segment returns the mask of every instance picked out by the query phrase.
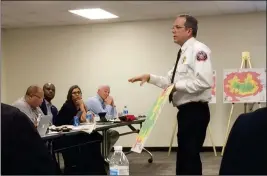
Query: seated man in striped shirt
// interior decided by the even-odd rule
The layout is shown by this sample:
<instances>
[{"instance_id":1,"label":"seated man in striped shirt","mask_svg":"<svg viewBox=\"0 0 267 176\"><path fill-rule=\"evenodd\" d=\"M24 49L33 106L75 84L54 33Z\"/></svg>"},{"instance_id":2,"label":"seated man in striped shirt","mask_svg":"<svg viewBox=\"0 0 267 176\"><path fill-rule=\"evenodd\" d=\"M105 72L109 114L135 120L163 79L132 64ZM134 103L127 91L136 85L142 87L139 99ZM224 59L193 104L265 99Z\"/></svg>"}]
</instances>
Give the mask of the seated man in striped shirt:
<instances>
[{"instance_id":1,"label":"seated man in striped shirt","mask_svg":"<svg viewBox=\"0 0 267 176\"><path fill-rule=\"evenodd\" d=\"M88 110L93 112L94 114L98 114L104 112L106 112L106 115L109 116L116 117L117 113L113 98L110 95L109 97L110 91L110 87L106 85L102 86L100 86L98 90L97 95L93 97L90 97L85 103L86 106ZM107 131L108 133L108 144L107 148L108 152L110 152L112 148L119 138L119 133L116 131L111 129Z\"/></svg>"}]
</instances>

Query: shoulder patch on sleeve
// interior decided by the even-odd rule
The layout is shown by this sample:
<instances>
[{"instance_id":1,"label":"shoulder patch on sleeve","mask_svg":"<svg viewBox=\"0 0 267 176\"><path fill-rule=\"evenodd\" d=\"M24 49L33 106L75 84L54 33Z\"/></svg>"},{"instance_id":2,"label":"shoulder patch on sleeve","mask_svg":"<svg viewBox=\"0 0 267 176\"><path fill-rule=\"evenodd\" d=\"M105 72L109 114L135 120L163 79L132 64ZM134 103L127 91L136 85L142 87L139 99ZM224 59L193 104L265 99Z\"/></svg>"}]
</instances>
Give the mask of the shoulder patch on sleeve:
<instances>
[{"instance_id":1,"label":"shoulder patch on sleeve","mask_svg":"<svg viewBox=\"0 0 267 176\"><path fill-rule=\"evenodd\" d=\"M207 53L203 51L199 51L196 56L198 61L206 61L207 59Z\"/></svg>"}]
</instances>

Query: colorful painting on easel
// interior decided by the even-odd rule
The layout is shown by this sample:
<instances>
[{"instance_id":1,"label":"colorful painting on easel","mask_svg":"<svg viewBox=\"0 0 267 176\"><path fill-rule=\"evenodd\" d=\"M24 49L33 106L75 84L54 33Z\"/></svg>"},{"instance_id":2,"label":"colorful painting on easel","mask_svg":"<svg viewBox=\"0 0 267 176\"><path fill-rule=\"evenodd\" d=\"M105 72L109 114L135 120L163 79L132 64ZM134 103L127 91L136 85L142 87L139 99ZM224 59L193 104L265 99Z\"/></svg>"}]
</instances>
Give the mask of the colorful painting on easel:
<instances>
[{"instance_id":1,"label":"colorful painting on easel","mask_svg":"<svg viewBox=\"0 0 267 176\"><path fill-rule=\"evenodd\" d=\"M144 144L152 130L160 114L162 109L166 102L172 90L174 85L172 85L162 91L160 95L155 102L152 107L149 111L147 115L147 117L144 123L143 123L139 133L131 150L140 154L144 146Z\"/></svg>"},{"instance_id":2,"label":"colorful painting on easel","mask_svg":"<svg viewBox=\"0 0 267 176\"><path fill-rule=\"evenodd\" d=\"M232 69L224 70L223 86L224 92L223 99L224 103L243 103L262 102L266 102L266 69L264 68L260 69L256 68L250 69Z\"/></svg>"},{"instance_id":3,"label":"colorful painting on easel","mask_svg":"<svg viewBox=\"0 0 267 176\"><path fill-rule=\"evenodd\" d=\"M213 80L212 89L212 93L211 100L208 102L212 104L216 103L216 72L217 71L213 70Z\"/></svg>"}]
</instances>

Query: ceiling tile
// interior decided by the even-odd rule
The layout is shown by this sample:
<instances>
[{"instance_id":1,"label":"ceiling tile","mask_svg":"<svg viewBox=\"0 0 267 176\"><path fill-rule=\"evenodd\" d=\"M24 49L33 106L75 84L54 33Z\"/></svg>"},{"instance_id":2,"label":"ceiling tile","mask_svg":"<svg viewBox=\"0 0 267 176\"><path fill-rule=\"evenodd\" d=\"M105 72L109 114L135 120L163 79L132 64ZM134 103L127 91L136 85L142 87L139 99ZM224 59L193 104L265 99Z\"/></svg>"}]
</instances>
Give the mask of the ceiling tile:
<instances>
[{"instance_id":1,"label":"ceiling tile","mask_svg":"<svg viewBox=\"0 0 267 176\"><path fill-rule=\"evenodd\" d=\"M123 1L128 4L139 5L147 5L156 4L160 4L165 3L172 2L174 1Z\"/></svg>"},{"instance_id":2,"label":"ceiling tile","mask_svg":"<svg viewBox=\"0 0 267 176\"><path fill-rule=\"evenodd\" d=\"M224 14L235 13L239 13L244 12L242 13L249 12L256 12L256 8L252 1L248 1L215 1L217 5L217 6Z\"/></svg>"},{"instance_id":3,"label":"ceiling tile","mask_svg":"<svg viewBox=\"0 0 267 176\"><path fill-rule=\"evenodd\" d=\"M1 6L2 25L16 26L22 26L33 25L37 26L50 25L69 25L95 23L102 23L117 22L153 19L175 18L176 15L187 13L195 16L235 13L242 13L262 10L266 11L266 2L254 2L245 1L241 2L235 1L2 1ZM95 21L86 19L68 12L69 9L90 8L96 8L96 7L104 9L119 16L119 19L103 20Z\"/></svg>"},{"instance_id":4,"label":"ceiling tile","mask_svg":"<svg viewBox=\"0 0 267 176\"><path fill-rule=\"evenodd\" d=\"M258 12L259 11L266 11L266 1L253 1L253 3L256 7Z\"/></svg>"}]
</instances>

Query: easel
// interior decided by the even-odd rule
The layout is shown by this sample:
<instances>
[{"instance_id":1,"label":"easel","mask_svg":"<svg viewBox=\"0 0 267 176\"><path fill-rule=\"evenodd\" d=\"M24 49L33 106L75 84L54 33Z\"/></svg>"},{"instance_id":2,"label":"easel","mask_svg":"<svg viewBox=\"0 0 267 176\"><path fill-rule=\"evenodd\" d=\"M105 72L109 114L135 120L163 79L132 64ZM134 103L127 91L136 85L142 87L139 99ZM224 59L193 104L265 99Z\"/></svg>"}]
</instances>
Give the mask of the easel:
<instances>
[{"instance_id":1,"label":"easel","mask_svg":"<svg viewBox=\"0 0 267 176\"><path fill-rule=\"evenodd\" d=\"M249 68L253 68L252 67L250 60L251 60L250 57L250 53L248 52L242 52L242 60L241 64L240 69L244 68L248 68L248 64L249 66ZM230 127L230 124L235 103L232 103L231 109L230 112L228 119L227 129L226 131L225 138L221 154L222 157L225 149L225 146L227 141ZM244 113L247 113L247 103L244 103ZM259 102L258 104L259 108L261 108L261 104ZM250 110L254 109L253 108L253 105L252 108Z\"/></svg>"},{"instance_id":2,"label":"easel","mask_svg":"<svg viewBox=\"0 0 267 176\"><path fill-rule=\"evenodd\" d=\"M174 126L172 135L169 148L168 155L169 157L171 150L172 146L175 133L178 127L178 123L176 119L175 121L175 125ZM213 140L211 133L210 124L208 124L208 130L211 142L213 147L215 157L216 156L217 156L216 148L215 148Z\"/></svg>"}]
</instances>

